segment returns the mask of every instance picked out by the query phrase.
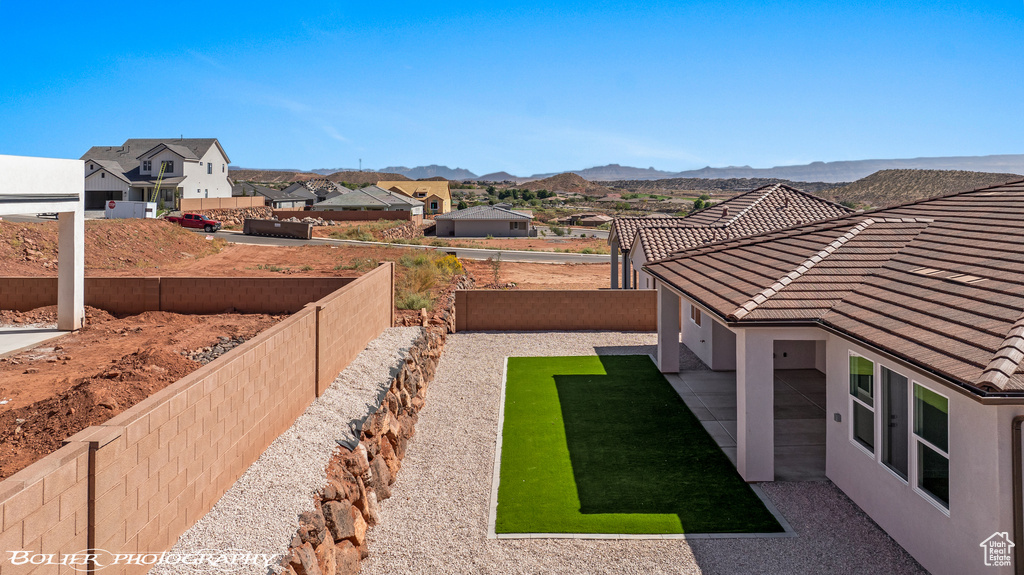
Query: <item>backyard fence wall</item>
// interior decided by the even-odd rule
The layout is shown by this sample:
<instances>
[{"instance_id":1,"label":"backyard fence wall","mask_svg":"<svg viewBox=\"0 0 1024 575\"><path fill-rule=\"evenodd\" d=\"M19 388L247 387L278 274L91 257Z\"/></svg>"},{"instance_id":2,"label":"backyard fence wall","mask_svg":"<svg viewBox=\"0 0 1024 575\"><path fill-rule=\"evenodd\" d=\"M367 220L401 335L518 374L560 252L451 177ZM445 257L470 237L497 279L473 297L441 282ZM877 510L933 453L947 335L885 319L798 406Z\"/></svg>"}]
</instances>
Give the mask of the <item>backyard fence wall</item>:
<instances>
[{"instance_id":1,"label":"backyard fence wall","mask_svg":"<svg viewBox=\"0 0 1024 575\"><path fill-rule=\"evenodd\" d=\"M279 219L284 219L295 217L300 219L308 217L334 221L366 221L389 220L407 220L422 221L422 216L413 216L410 211L394 211L372 210L367 211L345 210L324 210L306 211L284 210L273 210L274 215Z\"/></svg>"},{"instance_id":2,"label":"backyard fence wall","mask_svg":"<svg viewBox=\"0 0 1024 575\"><path fill-rule=\"evenodd\" d=\"M254 196L250 197L212 198L198 198L180 199L180 211L184 212L214 209L227 209L257 207L265 205L265 200L263 196Z\"/></svg>"},{"instance_id":3,"label":"backyard fence wall","mask_svg":"<svg viewBox=\"0 0 1024 575\"><path fill-rule=\"evenodd\" d=\"M94 547L113 553L159 553L166 550L224 494L280 433L286 430L318 394L317 372L340 372L350 360L333 357L322 343L336 341L341 357L348 357L351 349L361 349L391 324L393 312L390 307L394 264L389 262L297 313L101 425L89 427L68 439L63 447L0 483L0 550L68 554ZM0 562L0 574L76 573L70 566L12 564L6 555ZM104 573L145 573L151 566L118 564L106 567Z\"/></svg>"},{"instance_id":4,"label":"backyard fence wall","mask_svg":"<svg viewBox=\"0 0 1024 575\"><path fill-rule=\"evenodd\" d=\"M657 331L657 290L461 290L456 292L456 331L524 331L557 330Z\"/></svg>"},{"instance_id":5,"label":"backyard fence wall","mask_svg":"<svg viewBox=\"0 0 1024 575\"><path fill-rule=\"evenodd\" d=\"M353 278L278 277L256 278L176 277L86 277L85 282L85 304L116 314L136 314L149 311L196 314L216 314L231 309L238 313L295 313L310 301L315 301L352 282ZM24 311L57 304L57 277L0 277L0 309Z\"/></svg>"}]
</instances>

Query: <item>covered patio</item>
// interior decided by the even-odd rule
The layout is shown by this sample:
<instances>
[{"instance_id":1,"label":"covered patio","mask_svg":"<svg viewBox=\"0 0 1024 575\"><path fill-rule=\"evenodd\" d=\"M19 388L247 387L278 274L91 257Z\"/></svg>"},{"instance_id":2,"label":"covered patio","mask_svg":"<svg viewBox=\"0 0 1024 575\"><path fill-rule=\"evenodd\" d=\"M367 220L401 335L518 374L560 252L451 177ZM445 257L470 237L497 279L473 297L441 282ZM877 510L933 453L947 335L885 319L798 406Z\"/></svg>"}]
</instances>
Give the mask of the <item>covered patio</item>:
<instances>
[{"instance_id":1,"label":"covered patio","mask_svg":"<svg viewBox=\"0 0 1024 575\"><path fill-rule=\"evenodd\" d=\"M825 397L825 375L814 369L775 369L773 406L774 424L774 477L776 481L806 481L825 480L825 444L826 440ZM737 465L737 401L736 372L682 371L677 374L664 374L672 386L733 463Z\"/></svg>"}]
</instances>

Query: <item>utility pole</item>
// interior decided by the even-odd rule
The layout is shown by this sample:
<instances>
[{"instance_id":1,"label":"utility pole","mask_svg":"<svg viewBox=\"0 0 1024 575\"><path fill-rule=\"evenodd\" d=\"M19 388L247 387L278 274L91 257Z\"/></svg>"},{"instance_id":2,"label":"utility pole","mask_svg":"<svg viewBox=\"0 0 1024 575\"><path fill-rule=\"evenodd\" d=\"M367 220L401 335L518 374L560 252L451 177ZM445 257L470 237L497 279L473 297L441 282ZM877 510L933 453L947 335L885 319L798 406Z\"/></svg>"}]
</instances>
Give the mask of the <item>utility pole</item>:
<instances>
[{"instance_id":1,"label":"utility pole","mask_svg":"<svg viewBox=\"0 0 1024 575\"><path fill-rule=\"evenodd\" d=\"M362 171L361 166L362 159L360 157L359 162L359 171Z\"/></svg>"}]
</instances>

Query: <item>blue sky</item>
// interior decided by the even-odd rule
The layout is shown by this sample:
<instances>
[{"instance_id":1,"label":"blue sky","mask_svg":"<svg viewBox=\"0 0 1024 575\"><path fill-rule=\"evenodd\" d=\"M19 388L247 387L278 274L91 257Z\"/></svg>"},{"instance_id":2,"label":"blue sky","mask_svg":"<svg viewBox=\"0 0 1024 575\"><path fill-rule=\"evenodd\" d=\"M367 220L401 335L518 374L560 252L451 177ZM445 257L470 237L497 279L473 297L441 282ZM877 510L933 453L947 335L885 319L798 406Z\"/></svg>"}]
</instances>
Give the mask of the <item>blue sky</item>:
<instances>
[{"instance_id":1,"label":"blue sky","mask_svg":"<svg viewBox=\"0 0 1024 575\"><path fill-rule=\"evenodd\" d=\"M482 173L503 170L522 175L614 163L671 170L746 164L754 167L873 158L1024 153L1024 0L984 3L912 2L654 2L634 5L602 2L526 2L494 7L477 3L302 2L182 3L152 9L143 4L61 6L50 2L0 1L0 138L0 154L77 157L91 146L119 144L128 137L218 137L236 166L303 169L344 167L441 164Z\"/></svg>"}]
</instances>

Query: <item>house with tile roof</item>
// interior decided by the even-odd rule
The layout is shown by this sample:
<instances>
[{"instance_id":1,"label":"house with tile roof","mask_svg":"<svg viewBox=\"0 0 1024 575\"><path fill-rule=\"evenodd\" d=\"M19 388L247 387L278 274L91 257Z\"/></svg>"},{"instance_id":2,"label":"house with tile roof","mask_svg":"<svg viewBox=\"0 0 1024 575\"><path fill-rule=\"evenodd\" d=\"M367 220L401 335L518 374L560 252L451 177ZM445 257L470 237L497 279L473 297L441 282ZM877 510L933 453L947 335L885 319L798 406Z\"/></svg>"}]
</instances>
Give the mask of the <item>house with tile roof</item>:
<instances>
[{"instance_id":1,"label":"house with tile roof","mask_svg":"<svg viewBox=\"0 0 1024 575\"><path fill-rule=\"evenodd\" d=\"M527 237L531 235L531 222L534 217L530 214L517 211L495 205L480 205L435 216L437 237L453 236L458 237Z\"/></svg>"},{"instance_id":2,"label":"house with tile roof","mask_svg":"<svg viewBox=\"0 0 1024 575\"><path fill-rule=\"evenodd\" d=\"M406 180L404 181L379 181L377 186L397 192L424 202L424 214L442 214L450 212L452 208L452 203L449 182L445 180Z\"/></svg>"},{"instance_id":3,"label":"house with tile roof","mask_svg":"<svg viewBox=\"0 0 1024 575\"><path fill-rule=\"evenodd\" d=\"M311 207L311 211L401 211L410 212L413 219L421 220L423 213L423 202L375 185L371 185L363 188L335 195L315 204Z\"/></svg>"},{"instance_id":4,"label":"house with tile roof","mask_svg":"<svg viewBox=\"0 0 1024 575\"><path fill-rule=\"evenodd\" d=\"M653 289L657 281L641 269L643 264L675 251L696 247L714 241L751 235L848 214L853 210L840 205L782 184L771 184L733 197L713 206L682 217L665 217L660 214L653 216L615 218L608 239L611 250L611 288L618 288L621 283L622 288ZM637 232L646 228L658 228L657 232L647 234L641 238ZM620 270L618 261L620 254L624 260Z\"/></svg>"},{"instance_id":5,"label":"house with tile roof","mask_svg":"<svg viewBox=\"0 0 1024 575\"><path fill-rule=\"evenodd\" d=\"M264 186L241 182L234 185L232 191L232 196L263 196L266 206L276 209L301 210L313 205L317 200L317 196L302 186L292 186L285 190L280 190Z\"/></svg>"},{"instance_id":6,"label":"house with tile roof","mask_svg":"<svg viewBox=\"0 0 1024 575\"><path fill-rule=\"evenodd\" d=\"M230 198L233 188L228 178L228 165L230 161L217 139L213 138L172 139L128 139L120 146L94 146L80 157L85 163L85 197L86 209L102 209L106 202L112 200L135 201L149 201L159 180L159 201L168 206L176 205L177 200L183 198ZM164 171L161 179L161 167Z\"/></svg>"},{"instance_id":7,"label":"house with tile roof","mask_svg":"<svg viewBox=\"0 0 1024 575\"><path fill-rule=\"evenodd\" d=\"M734 406L735 458L739 473L749 482L775 480L778 462L788 454L777 446L777 439L798 432L779 424L781 415L801 403L800 395L820 397L825 409L800 424L822 434L820 453L805 452L805 457L818 457L827 477L926 568L933 573L982 572L977 546L994 532L1012 532L1018 550L1024 537L1024 495L1021 437L1024 410L1024 270L1020 256L1024 238L1024 182L1020 181L781 229L742 238L728 238L675 252L642 267L657 280L659 318L657 362L664 373L678 372L680 340L714 370L735 370ZM777 395L773 373L781 369L806 369L808 386L797 395Z\"/></svg>"}]
</instances>

